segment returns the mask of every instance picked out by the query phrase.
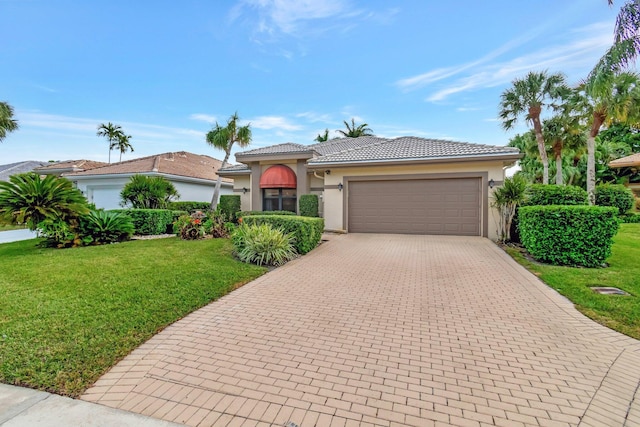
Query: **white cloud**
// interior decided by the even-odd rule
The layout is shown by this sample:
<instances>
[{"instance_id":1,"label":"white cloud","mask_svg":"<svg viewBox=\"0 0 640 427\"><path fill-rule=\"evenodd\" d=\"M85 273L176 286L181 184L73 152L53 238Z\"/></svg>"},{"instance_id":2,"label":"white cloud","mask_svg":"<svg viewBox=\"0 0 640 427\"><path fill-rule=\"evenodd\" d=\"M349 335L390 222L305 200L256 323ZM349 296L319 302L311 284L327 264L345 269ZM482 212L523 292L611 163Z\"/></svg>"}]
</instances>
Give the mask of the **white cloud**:
<instances>
[{"instance_id":1,"label":"white cloud","mask_svg":"<svg viewBox=\"0 0 640 427\"><path fill-rule=\"evenodd\" d=\"M301 130L302 126L290 123L286 118L279 116L260 116L253 119L249 120L251 127L268 130L273 129L283 130L288 131L292 131Z\"/></svg>"},{"instance_id":2,"label":"white cloud","mask_svg":"<svg viewBox=\"0 0 640 427\"><path fill-rule=\"evenodd\" d=\"M309 112L304 112L296 114L295 116L298 117L307 119L309 122L314 123L318 122L327 123L332 123L333 121L329 114L322 114L311 111L307 111Z\"/></svg>"},{"instance_id":3,"label":"white cloud","mask_svg":"<svg viewBox=\"0 0 640 427\"><path fill-rule=\"evenodd\" d=\"M209 123L213 123L217 120L216 116L206 114L198 113L194 113L188 117L192 120L203 121Z\"/></svg>"}]
</instances>

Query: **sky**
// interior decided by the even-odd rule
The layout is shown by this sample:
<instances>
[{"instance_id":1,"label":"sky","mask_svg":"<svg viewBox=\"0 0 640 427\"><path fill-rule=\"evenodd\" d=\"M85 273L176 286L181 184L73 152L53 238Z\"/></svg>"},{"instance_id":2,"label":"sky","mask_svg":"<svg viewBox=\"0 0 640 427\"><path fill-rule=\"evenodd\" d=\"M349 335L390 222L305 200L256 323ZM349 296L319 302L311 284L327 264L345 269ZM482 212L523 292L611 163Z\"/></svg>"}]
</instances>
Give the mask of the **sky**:
<instances>
[{"instance_id":1,"label":"sky","mask_svg":"<svg viewBox=\"0 0 640 427\"><path fill-rule=\"evenodd\" d=\"M380 137L413 136L505 146L514 135L528 130L525 122L506 133L497 118L501 93L529 71L564 72L572 85L584 78L613 41L614 21L622 1L609 8L606 0L448 1L418 0L185 0L181 1L153 0L0 0L0 100L13 105L20 128L0 142L0 164L31 160L41 161L79 159L108 161L108 140L96 135L98 124L111 122L123 127L136 151L123 154L123 160L174 151L186 151L222 159L225 153L207 145L205 137L216 121L222 124L235 112L252 128L253 138L250 149L286 142L309 144L327 128L333 138L345 119L367 124ZM116 162L120 152L112 151L111 160Z\"/></svg>"}]
</instances>

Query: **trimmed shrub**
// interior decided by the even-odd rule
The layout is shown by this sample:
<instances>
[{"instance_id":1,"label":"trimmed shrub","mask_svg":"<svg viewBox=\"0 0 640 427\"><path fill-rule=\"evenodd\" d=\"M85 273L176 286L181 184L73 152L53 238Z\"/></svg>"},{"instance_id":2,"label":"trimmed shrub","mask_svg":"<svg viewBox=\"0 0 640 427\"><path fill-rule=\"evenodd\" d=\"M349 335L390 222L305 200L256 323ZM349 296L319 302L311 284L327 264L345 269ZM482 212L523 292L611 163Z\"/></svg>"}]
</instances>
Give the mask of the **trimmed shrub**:
<instances>
[{"instance_id":1,"label":"trimmed shrub","mask_svg":"<svg viewBox=\"0 0 640 427\"><path fill-rule=\"evenodd\" d=\"M640 223L640 213L628 213L620 216L619 219L624 223Z\"/></svg>"},{"instance_id":2,"label":"trimmed shrub","mask_svg":"<svg viewBox=\"0 0 640 427\"><path fill-rule=\"evenodd\" d=\"M194 211L207 211L210 207L210 202L186 201L177 201L175 202L170 202L167 207L167 209L178 211L183 211L187 213L191 213Z\"/></svg>"},{"instance_id":3,"label":"trimmed shrub","mask_svg":"<svg viewBox=\"0 0 640 427\"><path fill-rule=\"evenodd\" d=\"M528 187L526 191L526 196L523 205L529 206L550 205L584 205L588 204L588 194L584 189L574 186L547 185L539 184L533 184Z\"/></svg>"},{"instance_id":4,"label":"trimmed shrub","mask_svg":"<svg viewBox=\"0 0 640 427\"><path fill-rule=\"evenodd\" d=\"M520 233L521 241L530 254L539 261L556 265L564 265L592 267L600 266L610 255L614 236L618 229L617 209L612 207L588 206L528 206L519 208Z\"/></svg>"},{"instance_id":5,"label":"trimmed shrub","mask_svg":"<svg viewBox=\"0 0 640 427\"><path fill-rule=\"evenodd\" d=\"M319 217L319 211L318 196L313 194L305 194L300 196L299 201L299 206L300 216L311 217Z\"/></svg>"},{"instance_id":6,"label":"trimmed shrub","mask_svg":"<svg viewBox=\"0 0 640 427\"><path fill-rule=\"evenodd\" d=\"M283 215L296 216L296 212L286 211L241 211L237 213L237 218L239 218L251 215Z\"/></svg>"},{"instance_id":7,"label":"trimmed shrub","mask_svg":"<svg viewBox=\"0 0 640 427\"><path fill-rule=\"evenodd\" d=\"M268 224L275 228L282 230L285 234L292 234L294 241L294 247L299 254L305 254L312 250L319 244L324 228L324 219L307 217L282 215L251 215L243 217L242 222L248 225L257 225Z\"/></svg>"},{"instance_id":8,"label":"trimmed shrub","mask_svg":"<svg viewBox=\"0 0 640 427\"><path fill-rule=\"evenodd\" d=\"M125 210L113 210L110 212L122 212L129 216L132 220L134 225L135 231L134 233L140 235L150 235L165 234L168 230L172 230L172 225L176 214L179 215L184 212L166 210L164 209L129 209Z\"/></svg>"},{"instance_id":9,"label":"trimmed shrub","mask_svg":"<svg viewBox=\"0 0 640 427\"><path fill-rule=\"evenodd\" d=\"M241 206L240 195L221 195L217 210L218 209L229 221L235 222L237 218L238 212L240 212Z\"/></svg>"},{"instance_id":10,"label":"trimmed shrub","mask_svg":"<svg viewBox=\"0 0 640 427\"><path fill-rule=\"evenodd\" d=\"M595 203L599 206L612 206L617 208L621 216L633 208L634 204L634 196L631 190L623 185L606 184L596 186L595 193Z\"/></svg>"},{"instance_id":11,"label":"trimmed shrub","mask_svg":"<svg viewBox=\"0 0 640 427\"><path fill-rule=\"evenodd\" d=\"M101 210L95 211L95 210L80 218L80 235L82 236L84 243L97 244L102 244L119 242L129 240L134 231L134 225L130 217L124 213L120 212L106 211Z\"/></svg>"},{"instance_id":12,"label":"trimmed shrub","mask_svg":"<svg viewBox=\"0 0 640 427\"><path fill-rule=\"evenodd\" d=\"M254 263L258 265L279 266L296 257L296 253L293 246L293 236L284 232L265 223L260 225L243 225L239 227L233 232L232 239L236 254L241 261L249 263Z\"/></svg>"}]
</instances>

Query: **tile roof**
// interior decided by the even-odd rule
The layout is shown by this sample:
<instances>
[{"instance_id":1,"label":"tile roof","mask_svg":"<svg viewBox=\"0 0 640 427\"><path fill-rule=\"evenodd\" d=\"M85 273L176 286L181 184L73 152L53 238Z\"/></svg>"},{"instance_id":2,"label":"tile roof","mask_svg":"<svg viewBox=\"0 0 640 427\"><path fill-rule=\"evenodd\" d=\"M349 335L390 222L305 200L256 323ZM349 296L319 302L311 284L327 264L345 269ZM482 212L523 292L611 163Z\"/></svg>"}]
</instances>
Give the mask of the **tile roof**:
<instances>
[{"instance_id":1,"label":"tile roof","mask_svg":"<svg viewBox=\"0 0 640 427\"><path fill-rule=\"evenodd\" d=\"M71 177L94 176L104 175L148 173L154 172L162 174L181 176L216 181L218 176L215 171L219 169L222 163L220 160L204 155L199 155L182 151L180 152L172 152L149 156L111 164L80 172L65 174L64 176ZM234 180L227 178L222 179L226 182L231 182Z\"/></svg>"},{"instance_id":2,"label":"tile roof","mask_svg":"<svg viewBox=\"0 0 640 427\"><path fill-rule=\"evenodd\" d=\"M308 146L318 152L322 156L368 145L376 143L384 139L373 136L362 136L364 137L352 138L336 138L326 141L318 143Z\"/></svg>"},{"instance_id":3,"label":"tile roof","mask_svg":"<svg viewBox=\"0 0 640 427\"><path fill-rule=\"evenodd\" d=\"M345 150L331 153L309 160L308 165L319 165L327 163L349 163L400 160L419 160L445 158L465 158L504 155L519 155L519 149L510 147L487 145L413 137L402 137L391 139L372 137L367 137L364 144Z\"/></svg>"},{"instance_id":4,"label":"tile roof","mask_svg":"<svg viewBox=\"0 0 640 427\"><path fill-rule=\"evenodd\" d=\"M311 147L312 146L294 143L287 142L289 143L284 143L266 147L263 147L247 151L242 152L236 154L243 155L254 155L277 154L283 154L301 152L307 152L311 151Z\"/></svg>"},{"instance_id":5,"label":"tile roof","mask_svg":"<svg viewBox=\"0 0 640 427\"><path fill-rule=\"evenodd\" d=\"M17 174L29 172L33 171L34 169L47 164L47 162L33 161L24 161L4 165L0 165L0 181L8 181L10 176Z\"/></svg>"},{"instance_id":6,"label":"tile roof","mask_svg":"<svg viewBox=\"0 0 640 427\"><path fill-rule=\"evenodd\" d=\"M609 162L609 166L614 168L623 167L627 167L640 166L640 153L634 153L634 154L621 158Z\"/></svg>"},{"instance_id":7,"label":"tile roof","mask_svg":"<svg viewBox=\"0 0 640 427\"><path fill-rule=\"evenodd\" d=\"M237 164L235 165L227 166L223 169L221 169L222 171L227 172L235 173L240 172L245 172L249 173L251 171L249 167L247 165L243 164Z\"/></svg>"},{"instance_id":8,"label":"tile roof","mask_svg":"<svg viewBox=\"0 0 640 427\"><path fill-rule=\"evenodd\" d=\"M82 159L80 160L68 160L45 164L44 166L37 168L37 171L44 172L51 170L67 169L70 171L78 171L87 170L102 166L108 165L108 163L90 160Z\"/></svg>"}]
</instances>

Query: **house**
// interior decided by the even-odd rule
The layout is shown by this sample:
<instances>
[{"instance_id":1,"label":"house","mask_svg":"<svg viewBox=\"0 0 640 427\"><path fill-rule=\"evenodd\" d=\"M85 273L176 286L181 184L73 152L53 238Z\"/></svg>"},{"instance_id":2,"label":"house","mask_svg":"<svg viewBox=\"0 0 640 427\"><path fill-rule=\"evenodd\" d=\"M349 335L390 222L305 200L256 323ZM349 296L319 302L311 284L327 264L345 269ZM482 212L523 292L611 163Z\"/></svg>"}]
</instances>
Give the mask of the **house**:
<instances>
[{"instance_id":1,"label":"house","mask_svg":"<svg viewBox=\"0 0 640 427\"><path fill-rule=\"evenodd\" d=\"M497 237L495 212L491 208L491 192L504 181L504 169L512 165L522 156L516 148L412 137L386 138L367 136L356 138L340 138L309 145L287 143L236 153L236 159L240 164L219 170L220 175L234 179L234 192L241 195L242 210L298 210L298 197L303 194L317 194L321 202L321 208L327 230L344 232L463 235Z\"/></svg>"},{"instance_id":2,"label":"house","mask_svg":"<svg viewBox=\"0 0 640 427\"><path fill-rule=\"evenodd\" d=\"M47 164L46 162L34 161L23 161L4 165L0 165L0 181L9 181L9 177L13 175L30 172L37 168Z\"/></svg>"},{"instance_id":3,"label":"house","mask_svg":"<svg viewBox=\"0 0 640 427\"><path fill-rule=\"evenodd\" d=\"M634 181L640 178L640 153L636 153L631 155L614 160L608 163L609 167L614 168L630 168L633 173L635 174ZM636 197L640 197L640 182L630 182L628 186L634 193Z\"/></svg>"},{"instance_id":4,"label":"house","mask_svg":"<svg viewBox=\"0 0 640 427\"><path fill-rule=\"evenodd\" d=\"M59 176L63 174L79 172L107 165L108 163L83 159L79 160L68 160L49 163L34 169L34 171L42 175L55 175Z\"/></svg>"},{"instance_id":5,"label":"house","mask_svg":"<svg viewBox=\"0 0 640 427\"><path fill-rule=\"evenodd\" d=\"M221 167L221 161L208 156L183 152L172 152L149 156L117 163L108 164L82 171L65 173L62 175L72 181L83 193L89 202L95 204L97 208L112 209L120 208L120 193L133 175L161 176L171 181L180 195L179 199L185 201L197 201L210 202L213 196L214 188L218 177L215 171ZM233 179L223 177L220 194L232 194Z\"/></svg>"}]
</instances>

